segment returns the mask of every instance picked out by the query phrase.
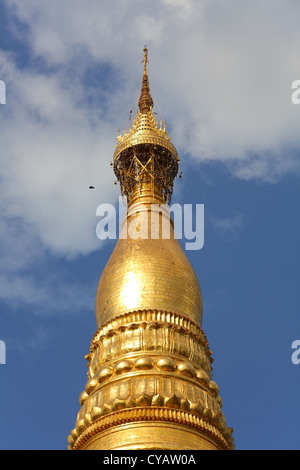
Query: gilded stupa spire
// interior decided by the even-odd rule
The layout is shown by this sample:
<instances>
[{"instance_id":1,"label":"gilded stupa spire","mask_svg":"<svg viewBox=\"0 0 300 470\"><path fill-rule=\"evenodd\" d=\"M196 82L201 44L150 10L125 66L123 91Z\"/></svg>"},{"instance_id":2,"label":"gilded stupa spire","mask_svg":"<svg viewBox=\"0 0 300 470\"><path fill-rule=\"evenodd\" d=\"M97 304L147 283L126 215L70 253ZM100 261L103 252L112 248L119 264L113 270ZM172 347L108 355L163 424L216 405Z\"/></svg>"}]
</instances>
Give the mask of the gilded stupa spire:
<instances>
[{"instance_id":1,"label":"gilded stupa spire","mask_svg":"<svg viewBox=\"0 0 300 470\"><path fill-rule=\"evenodd\" d=\"M144 51L144 71L139 106L140 110L128 133L119 136L114 156L113 168L121 187L121 194L127 198L128 207L119 238L99 281L95 304L97 329L92 339L89 352L86 357L88 369L86 386L79 398L80 406L75 425L68 439L70 449L91 450L193 450L198 449L225 450L234 448L231 428L227 427L218 386L212 378L212 354L202 327L202 295L197 276L174 234L174 223L168 216L165 203L170 201L174 180L178 171L178 155L164 127L158 125L153 114L147 71L147 47ZM165 240L160 232L156 238L138 229L142 220L149 220L149 210L154 206L161 220L167 220L171 235ZM138 228L133 237L128 234L132 226Z\"/></svg>"}]
</instances>

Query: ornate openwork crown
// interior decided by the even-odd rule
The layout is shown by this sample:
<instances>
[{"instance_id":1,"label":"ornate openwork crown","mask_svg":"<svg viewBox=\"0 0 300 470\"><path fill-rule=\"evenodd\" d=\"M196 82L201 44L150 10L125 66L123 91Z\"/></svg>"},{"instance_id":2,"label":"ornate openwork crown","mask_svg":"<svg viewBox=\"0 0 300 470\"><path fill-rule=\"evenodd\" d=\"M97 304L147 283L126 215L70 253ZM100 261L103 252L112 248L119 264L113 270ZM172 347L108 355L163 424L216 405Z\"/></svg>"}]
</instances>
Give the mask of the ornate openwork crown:
<instances>
[{"instance_id":1,"label":"ornate openwork crown","mask_svg":"<svg viewBox=\"0 0 300 470\"><path fill-rule=\"evenodd\" d=\"M118 180L120 183L122 195L126 196L129 203L136 186L141 189L146 185L156 186L160 191L165 202L170 203L171 197L173 190L173 182L178 172L178 168L179 160L177 152L168 135L166 129L166 124L158 121L154 116L153 109L153 101L150 94L148 77L146 67L147 61L147 49L145 46L144 51L144 70L141 93L139 101L139 112L134 120L129 131L122 136L118 134L117 141L118 141L116 149L114 153L114 171Z\"/></svg>"}]
</instances>

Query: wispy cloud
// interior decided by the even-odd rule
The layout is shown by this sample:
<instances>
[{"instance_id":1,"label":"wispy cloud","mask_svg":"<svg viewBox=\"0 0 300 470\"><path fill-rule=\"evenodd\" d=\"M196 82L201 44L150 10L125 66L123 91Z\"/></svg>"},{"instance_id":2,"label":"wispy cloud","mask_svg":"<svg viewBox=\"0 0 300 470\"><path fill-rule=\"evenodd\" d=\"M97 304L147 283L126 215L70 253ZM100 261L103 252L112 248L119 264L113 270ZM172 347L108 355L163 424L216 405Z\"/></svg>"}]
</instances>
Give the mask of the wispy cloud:
<instances>
[{"instance_id":1,"label":"wispy cloud","mask_svg":"<svg viewBox=\"0 0 300 470\"><path fill-rule=\"evenodd\" d=\"M64 272L65 268L52 270L48 262L49 256L37 236L32 226L26 224L20 219L11 219L0 217L0 301L2 302L1 317L5 316L4 304L15 310L20 309L30 311L32 315L47 316L63 314L77 315L90 311L94 306L95 287L89 285L81 280L69 280Z\"/></svg>"},{"instance_id":2,"label":"wispy cloud","mask_svg":"<svg viewBox=\"0 0 300 470\"><path fill-rule=\"evenodd\" d=\"M0 275L0 299L6 302L12 309L18 309L23 306L23 308L30 309L32 314L43 316L66 314L77 314L90 311L93 304L95 293L94 289L78 283L72 283L65 280L61 282L51 274L39 280L36 276L23 274Z\"/></svg>"},{"instance_id":3,"label":"wispy cloud","mask_svg":"<svg viewBox=\"0 0 300 470\"><path fill-rule=\"evenodd\" d=\"M236 240L244 228L246 221L246 217L242 214L238 213L231 217L219 217L210 214L209 220L213 227L217 232L225 241L230 242Z\"/></svg>"}]
</instances>

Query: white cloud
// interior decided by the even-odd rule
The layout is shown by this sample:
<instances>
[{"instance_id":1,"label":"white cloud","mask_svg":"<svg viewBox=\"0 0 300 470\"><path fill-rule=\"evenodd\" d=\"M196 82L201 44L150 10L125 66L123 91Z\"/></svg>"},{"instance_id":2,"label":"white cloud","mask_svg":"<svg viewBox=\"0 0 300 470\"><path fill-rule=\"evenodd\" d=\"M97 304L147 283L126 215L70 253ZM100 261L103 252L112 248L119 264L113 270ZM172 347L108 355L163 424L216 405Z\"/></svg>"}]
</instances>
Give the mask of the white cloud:
<instances>
[{"instance_id":1,"label":"white cloud","mask_svg":"<svg viewBox=\"0 0 300 470\"><path fill-rule=\"evenodd\" d=\"M117 195L113 185L113 176L109 164L114 148L114 136L109 123L96 118L96 124L90 124L89 111L83 106L79 107L73 95L74 89L65 87L62 76L47 76L37 72L26 72L18 70L12 60L2 53L0 59L0 70L7 83L8 89L12 90L7 104L1 115L1 175L3 180L0 191L1 197L1 212L8 217L19 217L28 223L35 225L38 234L44 245L56 254L72 255L89 252L99 246L95 231L96 221L96 209L99 203L112 201ZM88 189L91 184L97 189L93 192ZM82 89L78 89L78 94L82 93Z\"/></svg>"},{"instance_id":2,"label":"white cloud","mask_svg":"<svg viewBox=\"0 0 300 470\"><path fill-rule=\"evenodd\" d=\"M13 309L28 308L33 314L46 315L62 312L75 314L88 311L95 294L91 287L76 281L71 281L62 273L53 272L45 263L45 253L70 258L96 250L101 246L96 234L96 207L103 202L111 202L119 196L113 184L113 176L109 164L114 148L114 135L109 120L103 121L98 114L91 116L91 112L84 100L85 94L84 87L75 85L67 73L46 74L38 70L29 68L21 70L17 67L14 56L0 51L0 75L7 85L7 104L1 108L0 122L1 136L0 167L0 254L1 258L0 273L0 300ZM95 190L89 191L90 184L95 186ZM2 315L7 314L2 303Z\"/></svg>"},{"instance_id":3,"label":"white cloud","mask_svg":"<svg viewBox=\"0 0 300 470\"><path fill-rule=\"evenodd\" d=\"M266 152L280 149L289 142L299 147L299 114L292 106L290 85L300 69L298 24L296 20L300 7L296 1L289 1L287 5L279 1L251 2L237 0L208 2L204 1L158 0L151 2L101 2L97 1L81 2L67 0L42 4L36 0L29 0L25 3L14 2L18 17L30 25L30 43L35 54L45 56L50 63L64 63L74 57L80 61L83 51L92 57L118 66L129 88L133 78L132 97L135 92L139 59L144 42L150 42L150 74L155 90L159 88L160 100L166 104L162 108L173 128L174 137L181 149L200 159L247 159L249 151L261 152L263 159Z\"/></svg>"}]
</instances>

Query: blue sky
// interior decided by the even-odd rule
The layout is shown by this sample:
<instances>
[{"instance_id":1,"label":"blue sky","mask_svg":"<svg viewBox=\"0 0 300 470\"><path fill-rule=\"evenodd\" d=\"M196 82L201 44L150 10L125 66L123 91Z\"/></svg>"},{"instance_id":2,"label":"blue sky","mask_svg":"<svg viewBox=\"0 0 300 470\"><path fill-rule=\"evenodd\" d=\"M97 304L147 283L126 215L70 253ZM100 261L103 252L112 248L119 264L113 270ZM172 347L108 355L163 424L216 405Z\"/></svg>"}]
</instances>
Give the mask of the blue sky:
<instances>
[{"instance_id":1,"label":"blue sky","mask_svg":"<svg viewBox=\"0 0 300 470\"><path fill-rule=\"evenodd\" d=\"M65 0L44 3L36 0L4 1L0 5L0 79L6 82L6 105L0 105L1 148L0 153L0 339L6 343L6 365L0 365L1 401L0 449L65 449L79 409L79 396L86 383L86 355L96 327L94 307L98 281L116 241L101 242L96 236L96 207L102 203L118 203L119 187L115 188L110 162L115 148L118 128L128 127L128 112L137 106L142 73L143 46L147 44L149 51L149 77L156 108L166 121L169 134L180 155L183 180L176 180L172 202L205 205L205 242L202 250L186 252L200 280L204 302L203 327L213 353L213 375L220 388L227 425L234 427L236 449L300 449L300 366L292 363L292 341L300 339L299 303L299 247L300 231L299 202L300 106L291 103L292 82L300 78L299 2L293 0L212 2L188 0L75 1ZM87 190L90 183L96 187L95 191Z\"/></svg>"}]
</instances>

